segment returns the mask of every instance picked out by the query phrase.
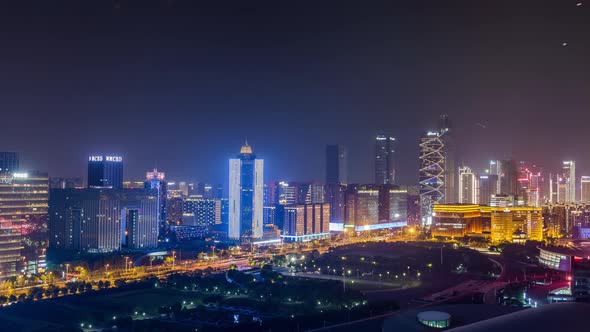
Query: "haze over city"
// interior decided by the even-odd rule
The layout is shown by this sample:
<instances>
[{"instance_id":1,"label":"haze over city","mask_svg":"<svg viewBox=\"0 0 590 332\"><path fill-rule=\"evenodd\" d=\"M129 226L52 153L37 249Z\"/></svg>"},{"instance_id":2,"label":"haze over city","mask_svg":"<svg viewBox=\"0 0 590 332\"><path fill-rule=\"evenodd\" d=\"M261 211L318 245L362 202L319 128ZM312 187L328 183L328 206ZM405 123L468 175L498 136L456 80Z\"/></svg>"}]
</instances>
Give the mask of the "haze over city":
<instances>
[{"instance_id":1,"label":"haze over city","mask_svg":"<svg viewBox=\"0 0 590 332\"><path fill-rule=\"evenodd\" d=\"M580 169L587 171L590 159L579 136L588 121L588 32L587 6L577 7L575 1L498 1L491 3L467 1L423 2L378 1L369 3L335 2L266 3L260 7L242 3L205 4L186 1L111 1L89 2L63 1L48 3L35 2L6 4L1 14L3 51L0 57L4 121L11 124L0 132L5 149L20 151L26 168L46 170L56 176L82 176L87 154L116 153L126 157L126 177L140 177L148 164L166 170L171 178L226 182L226 159L236 153L235 147L247 139L267 161L269 178L323 180L323 153L325 144L347 144L351 157L351 181L360 183L372 181L372 139L381 130L398 139L399 182L411 185L416 179L417 160L416 141L423 132L435 126L438 114L450 114L464 162L482 168L485 160L512 157L558 168L561 159L576 159Z\"/></svg>"}]
</instances>

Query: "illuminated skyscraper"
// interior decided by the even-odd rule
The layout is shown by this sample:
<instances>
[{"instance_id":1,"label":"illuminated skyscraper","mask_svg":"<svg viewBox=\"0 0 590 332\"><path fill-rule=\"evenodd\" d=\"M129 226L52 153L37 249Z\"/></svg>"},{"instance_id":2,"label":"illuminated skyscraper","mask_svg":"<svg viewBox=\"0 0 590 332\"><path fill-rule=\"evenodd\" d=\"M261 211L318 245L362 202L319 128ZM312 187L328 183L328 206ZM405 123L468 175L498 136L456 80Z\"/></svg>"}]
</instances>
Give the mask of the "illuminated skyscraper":
<instances>
[{"instance_id":1,"label":"illuminated skyscraper","mask_svg":"<svg viewBox=\"0 0 590 332\"><path fill-rule=\"evenodd\" d=\"M502 173L501 176L501 186L500 190L502 194L516 196L519 194L518 185L518 169L516 163L513 159L510 159L502 161L501 166Z\"/></svg>"},{"instance_id":2,"label":"illuminated skyscraper","mask_svg":"<svg viewBox=\"0 0 590 332\"><path fill-rule=\"evenodd\" d=\"M427 225L431 225L432 209L433 204L442 203L445 195L445 179L446 171L444 145L442 137L445 133L435 132L429 132L420 138L419 147L420 151L419 162L419 176L421 213L422 223Z\"/></svg>"},{"instance_id":3,"label":"illuminated skyscraper","mask_svg":"<svg viewBox=\"0 0 590 332\"><path fill-rule=\"evenodd\" d=\"M348 181L348 154L346 148L342 145L328 145L326 148L326 185L325 189L326 195L326 199L330 207L330 222L340 224L344 222L345 195L344 195Z\"/></svg>"},{"instance_id":4,"label":"illuminated skyscraper","mask_svg":"<svg viewBox=\"0 0 590 332\"><path fill-rule=\"evenodd\" d=\"M379 185L388 184L393 184L395 176L394 157L394 146L395 138L384 135L377 135L375 143L375 184Z\"/></svg>"},{"instance_id":5,"label":"illuminated skyscraper","mask_svg":"<svg viewBox=\"0 0 590 332\"><path fill-rule=\"evenodd\" d=\"M8 278L21 272L35 274L41 272L45 267L45 251L47 247L47 224L48 202L48 177L46 173L23 172L13 172L11 173L1 173L0 178L0 229L2 230L0 238L0 279Z\"/></svg>"},{"instance_id":6,"label":"illuminated skyscraper","mask_svg":"<svg viewBox=\"0 0 590 332\"><path fill-rule=\"evenodd\" d=\"M459 168L459 203L465 203L474 204L478 203L477 198L478 189L477 180L475 175L469 167L465 166Z\"/></svg>"},{"instance_id":7,"label":"illuminated skyscraper","mask_svg":"<svg viewBox=\"0 0 590 332\"><path fill-rule=\"evenodd\" d=\"M168 228L167 217L167 183L165 180L165 172L159 172L156 168L151 172L146 172L146 180L144 183L144 188L149 189L156 191L157 195L158 214L159 230L159 234L160 240L164 238Z\"/></svg>"},{"instance_id":8,"label":"illuminated skyscraper","mask_svg":"<svg viewBox=\"0 0 590 332\"><path fill-rule=\"evenodd\" d=\"M575 161L563 161L563 176L565 183L565 202L576 202L577 195L576 194L576 182L575 165Z\"/></svg>"},{"instance_id":9,"label":"illuminated skyscraper","mask_svg":"<svg viewBox=\"0 0 590 332\"><path fill-rule=\"evenodd\" d=\"M184 200L183 214L190 214L194 216L194 225L190 226L211 226L215 224L218 217L218 213L217 209L221 207L215 199L204 198L200 196L195 197L189 197Z\"/></svg>"},{"instance_id":10,"label":"illuminated skyscraper","mask_svg":"<svg viewBox=\"0 0 590 332\"><path fill-rule=\"evenodd\" d=\"M444 114L439 116L438 132L443 143L444 167L444 194L443 201L447 203L453 203L457 202L458 192L457 188L458 186L456 160L457 159L454 140L454 131L451 126L448 115Z\"/></svg>"},{"instance_id":11,"label":"illuminated skyscraper","mask_svg":"<svg viewBox=\"0 0 590 332\"><path fill-rule=\"evenodd\" d=\"M238 240L247 241L251 239L257 239L263 236L263 159L256 159L251 147L247 143L241 147L240 153L237 158L230 159L229 166L229 230L228 235L231 240Z\"/></svg>"},{"instance_id":12,"label":"illuminated skyscraper","mask_svg":"<svg viewBox=\"0 0 590 332\"><path fill-rule=\"evenodd\" d=\"M109 188L118 189L123 188L123 160L121 156L104 155L98 155L94 156L90 156L88 160L88 188Z\"/></svg>"},{"instance_id":13,"label":"illuminated skyscraper","mask_svg":"<svg viewBox=\"0 0 590 332\"><path fill-rule=\"evenodd\" d=\"M408 221L408 193L407 189L401 189L396 186L382 185L379 189L379 223L388 222Z\"/></svg>"},{"instance_id":14,"label":"illuminated skyscraper","mask_svg":"<svg viewBox=\"0 0 590 332\"><path fill-rule=\"evenodd\" d=\"M581 202L586 203L590 203L590 176L582 176L581 179L580 183L581 191Z\"/></svg>"},{"instance_id":15,"label":"illuminated skyscraper","mask_svg":"<svg viewBox=\"0 0 590 332\"><path fill-rule=\"evenodd\" d=\"M491 194L500 194L501 192L502 167L502 162L499 160L491 160L489 164L489 175L495 175L496 177L496 182L497 182L495 186L496 192L491 192Z\"/></svg>"},{"instance_id":16,"label":"illuminated skyscraper","mask_svg":"<svg viewBox=\"0 0 590 332\"><path fill-rule=\"evenodd\" d=\"M50 235L50 247L57 249L98 253L118 251L124 246L135 249L142 249L155 248L158 242L158 199L156 191L149 189L108 189L90 188L86 189L52 189L50 195L48 224Z\"/></svg>"},{"instance_id":17,"label":"illuminated skyscraper","mask_svg":"<svg viewBox=\"0 0 590 332\"><path fill-rule=\"evenodd\" d=\"M290 205L297 204L297 188L296 186L283 181L280 181L278 187L278 203L282 205Z\"/></svg>"},{"instance_id":18,"label":"illuminated skyscraper","mask_svg":"<svg viewBox=\"0 0 590 332\"><path fill-rule=\"evenodd\" d=\"M494 174L495 175L489 174L491 175L483 175L479 177L479 193L478 204L489 205L490 203L491 196L497 194L498 180L497 182L498 176Z\"/></svg>"},{"instance_id":19,"label":"illuminated skyscraper","mask_svg":"<svg viewBox=\"0 0 590 332\"><path fill-rule=\"evenodd\" d=\"M342 145L328 145L326 149L326 183L331 184L346 184L348 181L348 156L347 149Z\"/></svg>"}]
</instances>

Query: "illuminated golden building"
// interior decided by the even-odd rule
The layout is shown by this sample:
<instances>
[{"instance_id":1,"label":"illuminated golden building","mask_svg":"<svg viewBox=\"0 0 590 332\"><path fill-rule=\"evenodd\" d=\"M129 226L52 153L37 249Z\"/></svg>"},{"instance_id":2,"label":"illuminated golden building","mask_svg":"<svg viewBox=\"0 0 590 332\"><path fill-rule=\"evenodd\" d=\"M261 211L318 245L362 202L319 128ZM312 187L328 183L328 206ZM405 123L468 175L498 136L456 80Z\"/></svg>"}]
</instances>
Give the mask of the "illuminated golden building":
<instances>
[{"instance_id":1,"label":"illuminated golden building","mask_svg":"<svg viewBox=\"0 0 590 332\"><path fill-rule=\"evenodd\" d=\"M481 209L479 205L471 204L435 204L433 208L433 220L431 228L432 236L453 237L462 237L470 233L475 234L481 234L484 230L484 223L482 217Z\"/></svg>"},{"instance_id":2,"label":"illuminated golden building","mask_svg":"<svg viewBox=\"0 0 590 332\"><path fill-rule=\"evenodd\" d=\"M543 224L542 211L535 210L530 212L530 216L527 221L527 228L526 226L527 237L529 240L538 241L543 241Z\"/></svg>"},{"instance_id":3,"label":"illuminated golden building","mask_svg":"<svg viewBox=\"0 0 590 332\"><path fill-rule=\"evenodd\" d=\"M543 221L541 208L533 207L494 207L472 204L436 204L433 208L434 214L431 229L432 236L437 237L462 237L468 235L477 235L484 236L489 235L494 243L506 241L513 242L513 234L526 234L526 239L530 240L539 241L543 241Z\"/></svg>"},{"instance_id":4,"label":"illuminated golden building","mask_svg":"<svg viewBox=\"0 0 590 332\"><path fill-rule=\"evenodd\" d=\"M517 224L513 222L513 215L511 211L507 209L503 210L497 210L491 211L491 239L493 243L505 242L512 242L514 232L518 229Z\"/></svg>"}]
</instances>

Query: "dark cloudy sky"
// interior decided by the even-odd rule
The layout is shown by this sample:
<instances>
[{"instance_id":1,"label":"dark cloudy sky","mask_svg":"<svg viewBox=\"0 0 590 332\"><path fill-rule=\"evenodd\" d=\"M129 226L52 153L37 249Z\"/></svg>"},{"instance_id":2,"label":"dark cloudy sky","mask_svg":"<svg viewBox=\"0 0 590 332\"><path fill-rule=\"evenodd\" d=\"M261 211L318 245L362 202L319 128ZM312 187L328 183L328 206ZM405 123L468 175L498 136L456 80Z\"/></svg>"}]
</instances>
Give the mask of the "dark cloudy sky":
<instances>
[{"instance_id":1,"label":"dark cloudy sky","mask_svg":"<svg viewBox=\"0 0 590 332\"><path fill-rule=\"evenodd\" d=\"M431 0L381 1L119 1L20 1L0 5L0 150L19 150L26 168L45 170L56 176L84 176L87 155L97 152L114 152L124 155L126 178L137 178L154 165L167 172L169 178L218 182L227 181L227 159L237 153L245 137L266 163L266 179L324 180L324 145L335 142L349 146L352 181L372 182L373 136L384 129L398 139L399 182L414 184L417 170L417 139L423 131L435 125L438 114L447 113L453 120L464 162L477 168L488 159L512 156L556 169L564 158L577 160L579 173L590 172L589 134L590 114L590 2L577 6L577 1L562 0L544 1Z\"/></svg>"}]
</instances>

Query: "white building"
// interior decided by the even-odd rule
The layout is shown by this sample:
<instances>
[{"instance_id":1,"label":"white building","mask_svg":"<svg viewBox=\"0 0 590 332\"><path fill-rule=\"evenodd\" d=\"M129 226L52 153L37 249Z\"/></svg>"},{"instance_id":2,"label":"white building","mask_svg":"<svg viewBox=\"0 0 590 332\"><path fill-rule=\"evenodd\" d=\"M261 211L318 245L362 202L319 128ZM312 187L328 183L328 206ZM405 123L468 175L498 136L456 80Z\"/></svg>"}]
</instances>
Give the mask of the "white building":
<instances>
[{"instance_id":1,"label":"white building","mask_svg":"<svg viewBox=\"0 0 590 332\"><path fill-rule=\"evenodd\" d=\"M563 175L565 182L565 202L576 202L576 184L575 165L575 161L563 161Z\"/></svg>"},{"instance_id":2,"label":"white building","mask_svg":"<svg viewBox=\"0 0 590 332\"><path fill-rule=\"evenodd\" d=\"M580 184L581 192L581 196L580 198L582 203L590 203L590 176L583 176L582 175Z\"/></svg>"},{"instance_id":3,"label":"white building","mask_svg":"<svg viewBox=\"0 0 590 332\"><path fill-rule=\"evenodd\" d=\"M465 166L463 167L459 167L459 203L478 204L477 197L478 190L477 179L475 175L469 167Z\"/></svg>"},{"instance_id":4,"label":"white building","mask_svg":"<svg viewBox=\"0 0 590 332\"><path fill-rule=\"evenodd\" d=\"M239 240L258 239L263 237L263 159L256 159L251 147L247 143L241 147L239 155L235 158L230 159L229 164L229 226L228 235L231 240Z\"/></svg>"}]
</instances>

